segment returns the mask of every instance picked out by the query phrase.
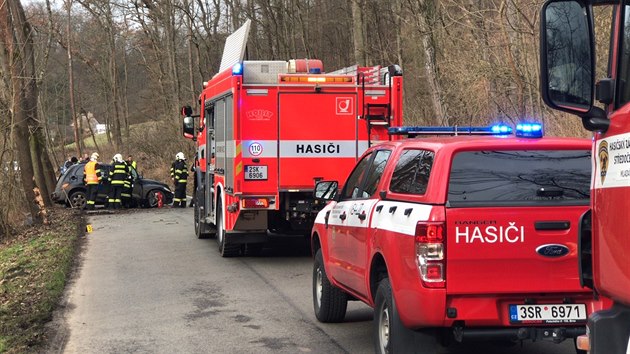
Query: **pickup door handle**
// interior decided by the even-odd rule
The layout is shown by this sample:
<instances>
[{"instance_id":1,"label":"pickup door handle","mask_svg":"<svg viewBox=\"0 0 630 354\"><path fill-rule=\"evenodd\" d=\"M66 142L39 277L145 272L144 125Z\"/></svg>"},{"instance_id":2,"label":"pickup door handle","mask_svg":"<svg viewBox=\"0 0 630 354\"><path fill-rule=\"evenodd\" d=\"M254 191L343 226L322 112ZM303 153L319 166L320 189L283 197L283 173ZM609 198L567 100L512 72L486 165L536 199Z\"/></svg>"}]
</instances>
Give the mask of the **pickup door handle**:
<instances>
[{"instance_id":1,"label":"pickup door handle","mask_svg":"<svg viewBox=\"0 0 630 354\"><path fill-rule=\"evenodd\" d=\"M570 222L568 221L536 221L535 224L535 229L538 230L568 230L570 227Z\"/></svg>"},{"instance_id":2,"label":"pickup door handle","mask_svg":"<svg viewBox=\"0 0 630 354\"><path fill-rule=\"evenodd\" d=\"M343 213L339 215L339 217L341 220L345 220L346 218L346 214L344 211Z\"/></svg>"},{"instance_id":3,"label":"pickup door handle","mask_svg":"<svg viewBox=\"0 0 630 354\"><path fill-rule=\"evenodd\" d=\"M360 213L362 214L358 214L358 218L361 220L365 220L366 218L366 213L364 212Z\"/></svg>"}]
</instances>

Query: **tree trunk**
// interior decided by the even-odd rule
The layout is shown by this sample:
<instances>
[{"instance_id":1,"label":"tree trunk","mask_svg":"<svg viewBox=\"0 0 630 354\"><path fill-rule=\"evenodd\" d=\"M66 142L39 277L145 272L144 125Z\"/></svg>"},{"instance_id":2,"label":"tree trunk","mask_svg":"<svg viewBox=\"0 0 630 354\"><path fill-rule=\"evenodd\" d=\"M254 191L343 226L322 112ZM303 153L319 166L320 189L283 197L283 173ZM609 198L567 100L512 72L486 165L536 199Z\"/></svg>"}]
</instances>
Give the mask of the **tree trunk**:
<instances>
[{"instance_id":1,"label":"tree trunk","mask_svg":"<svg viewBox=\"0 0 630 354\"><path fill-rule=\"evenodd\" d=\"M73 120L74 128L74 137L76 148L77 156L82 156L82 143L81 145L82 134L80 134L80 127L79 123L77 119L75 103L74 96L74 84L72 54L71 19L71 9L73 0L67 0L67 44L68 69L69 85L69 92L71 115Z\"/></svg>"},{"instance_id":2,"label":"tree trunk","mask_svg":"<svg viewBox=\"0 0 630 354\"><path fill-rule=\"evenodd\" d=\"M192 16L187 16L188 36L187 40L188 46L187 50L188 60L188 69L190 89L191 99L192 97L191 103L192 107L197 107L196 89L194 77L193 62L194 64L193 55L193 21ZM186 0L184 5L187 10L190 14L194 13L194 3L190 3Z\"/></svg>"},{"instance_id":3,"label":"tree trunk","mask_svg":"<svg viewBox=\"0 0 630 354\"><path fill-rule=\"evenodd\" d=\"M365 33L365 27L363 10L364 4L364 0L351 0L352 12L353 28L354 50L354 54L356 63L360 66L366 66L368 61L367 57Z\"/></svg>"},{"instance_id":4,"label":"tree trunk","mask_svg":"<svg viewBox=\"0 0 630 354\"><path fill-rule=\"evenodd\" d=\"M412 9L417 20L418 28L422 41L422 46L424 53L424 69L429 88L430 95L434 110L435 115L439 121L440 125L446 126L450 125L450 121L447 110L446 104L442 93L442 89L436 56L436 46L434 33L437 8L436 0L421 0L415 5L412 4Z\"/></svg>"},{"instance_id":5,"label":"tree trunk","mask_svg":"<svg viewBox=\"0 0 630 354\"><path fill-rule=\"evenodd\" d=\"M516 117L523 117L525 112L524 99L525 84L522 76L519 70L514 53L512 50L512 42L511 35L507 28L509 2L502 1L500 9L501 19L501 29L505 42L505 53L508 60L509 66L512 72L514 81L517 87L517 98Z\"/></svg>"},{"instance_id":6,"label":"tree trunk","mask_svg":"<svg viewBox=\"0 0 630 354\"><path fill-rule=\"evenodd\" d=\"M7 60L2 61L4 67L3 71L10 74L12 98L10 106L14 127L14 142L18 157L22 186L33 223L40 223L47 220L42 218L46 213L42 204L36 201L36 194L40 191L34 180L34 162L31 157L31 152L29 148L30 132L35 129L31 124L37 121L37 86L36 82L31 28L26 19L22 6L18 0L5 0L0 6L0 33L3 43L3 55ZM41 155L41 151L36 152Z\"/></svg>"},{"instance_id":7,"label":"tree trunk","mask_svg":"<svg viewBox=\"0 0 630 354\"><path fill-rule=\"evenodd\" d=\"M29 140L29 145L30 151L36 183L39 188L43 204L48 207L52 206L52 201L50 197L50 192L48 188L48 185L44 170L43 159L45 154L43 154L45 145L42 130L41 128L36 128L34 132L31 133Z\"/></svg>"}]
</instances>

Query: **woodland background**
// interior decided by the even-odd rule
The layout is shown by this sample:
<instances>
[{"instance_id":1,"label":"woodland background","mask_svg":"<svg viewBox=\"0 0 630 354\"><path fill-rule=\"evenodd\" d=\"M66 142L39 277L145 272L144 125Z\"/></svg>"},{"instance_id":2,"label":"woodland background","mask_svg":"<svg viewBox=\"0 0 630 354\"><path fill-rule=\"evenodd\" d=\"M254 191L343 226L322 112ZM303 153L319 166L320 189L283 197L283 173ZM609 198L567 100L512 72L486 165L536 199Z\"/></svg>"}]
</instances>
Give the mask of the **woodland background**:
<instances>
[{"instance_id":1,"label":"woodland background","mask_svg":"<svg viewBox=\"0 0 630 354\"><path fill-rule=\"evenodd\" d=\"M100 0L30 1L4 0L0 2L0 185L0 241L25 222L44 223L59 167L68 156L99 151L104 162L115 153L134 154L144 175L167 180L167 169L176 152L181 150L191 156L193 145L181 137L179 109L184 104L196 104L202 83L218 71L225 37L248 19L252 20L248 51L248 59L285 60L296 58L317 58L323 60L325 72L356 64L367 65L399 64L405 72L404 110L406 124L447 125L478 125L500 122L513 123L524 120L543 121L547 135L587 136L578 120L545 108L538 92L538 40L540 0ZM79 117L88 112L109 128L106 141L97 142ZM598 20L598 28L607 28L605 21Z\"/></svg>"}]
</instances>

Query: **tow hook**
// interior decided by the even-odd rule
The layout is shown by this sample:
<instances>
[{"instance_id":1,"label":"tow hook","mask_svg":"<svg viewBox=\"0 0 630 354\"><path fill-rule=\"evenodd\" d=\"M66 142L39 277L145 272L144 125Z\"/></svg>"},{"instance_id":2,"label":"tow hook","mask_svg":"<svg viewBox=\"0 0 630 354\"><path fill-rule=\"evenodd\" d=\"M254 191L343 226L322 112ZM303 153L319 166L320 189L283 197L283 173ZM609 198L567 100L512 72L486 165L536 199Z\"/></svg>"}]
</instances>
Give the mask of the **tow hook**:
<instances>
[{"instance_id":1,"label":"tow hook","mask_svg":"<svg viewBox=\"0 0 630 354\"><path fill-rule=\"evenodd\" d=\"M453 335L456 342L461 343L463 340L464 333L463 328L464 327L460 324L456 324L453 328Z\"/></svg>"},{"instance_id":2,"label":"tow hook","mask_svg":"<svg viewBox=\"0 0 630 354\"><path fill-rule=\"evenodd\" d=\"M553 341L555 343L559 343L565 340L566 338L566 329L564 328L555 328L552 330L543 330L543 339L549 339Z\"/></svg>"}]
</instances>

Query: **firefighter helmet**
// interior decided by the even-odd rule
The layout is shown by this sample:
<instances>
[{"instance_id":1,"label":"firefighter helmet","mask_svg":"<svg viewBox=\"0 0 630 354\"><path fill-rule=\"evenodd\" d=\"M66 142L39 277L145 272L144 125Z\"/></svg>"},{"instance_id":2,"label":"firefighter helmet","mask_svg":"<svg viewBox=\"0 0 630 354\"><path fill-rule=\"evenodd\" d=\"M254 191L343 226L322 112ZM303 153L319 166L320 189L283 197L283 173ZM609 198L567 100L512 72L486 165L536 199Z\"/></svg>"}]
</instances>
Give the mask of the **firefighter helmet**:
<instances>
[{"instance_id":1,"label":"firefighter helmet","mask_svg":"<svg viewBox=\"0 0 630 354\"><path fill-rule=\"evenodd\" d=\"M185 160L185 156L184 156L183 152L180 152L176 154L176 160Z\"/></svg>"},{"instance_id":2,"label":"firefighter helmet","mask_svg":"<svg viewBox=\"0 0 630 354\"><path fill-rule=\"evenodd\" d=\"M95 161L97 161L99 157L99 154L95 152L91 155L90 160Z\"/></svg>"},{"instance_id":3,"label":"firefighter helmet","mask_svg":"<svg viewBox=\"0 0 630 354\"><path fill-rule=\"evenodd\" d=\"M113 158L114 161L117 162L123 162L123 158L121 154L115 154Z\"/></svg>"}]
</instances>

